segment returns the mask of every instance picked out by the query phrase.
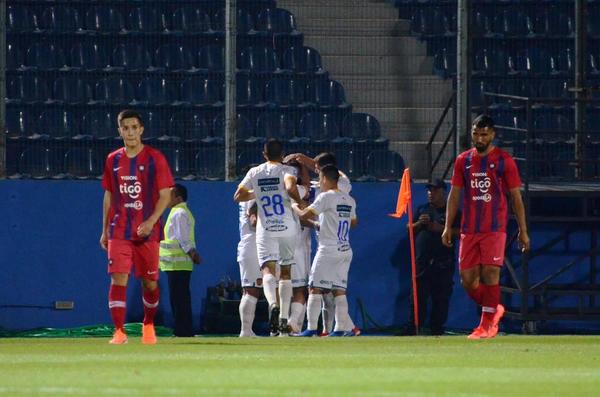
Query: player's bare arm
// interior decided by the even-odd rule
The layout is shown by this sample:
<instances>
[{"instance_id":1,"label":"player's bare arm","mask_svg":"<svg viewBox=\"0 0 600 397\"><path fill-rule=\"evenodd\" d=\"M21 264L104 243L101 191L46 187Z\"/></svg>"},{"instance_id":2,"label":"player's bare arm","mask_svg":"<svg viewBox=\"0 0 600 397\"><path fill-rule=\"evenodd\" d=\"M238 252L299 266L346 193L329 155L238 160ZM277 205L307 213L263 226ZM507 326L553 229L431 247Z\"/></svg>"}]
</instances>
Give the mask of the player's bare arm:
<instances>
[{"instance_id":1,"label":"player's bare arm","mask_svg":"<svg viewBox=\"0 0 600 397\"><path fill-rule=\"evenodd\" d=\"M296 202L301 207L299 208L304 208L305 204L299 194L296 182L296 177L290 175L286 175L284 179L285 188L288 194L292 200Z\"/></svg>"},{"instance_id":2,"label":"player's bare arm","mask_svg":"<svg viewBox=\"0 0 600 397\"><path fill-rule=\"evenodd\" d=\"M234 201L239 202L244 202L249 201L256 198L255 197L254 191L246 189L245 187L240 185L235 192L233 197Z\"/></svg>"},{"instance_id":3,"label":"player's bare arm","mask_svg":"<svg viewBox=\"0 0 600 397\"><path fill-rule=\"evenodd\" d=\"M296 160L297 161L306 167L310 170L315 170L316 163L314 159L305 155L306 154L300 153L296 153L285 156L283 163L286 163L292 160Z\"/></svg>"},{"instance_id":4,"label":"player's bare arm","mask_svg":"<svg viewBox=\"0 0 600 397\"><path fill-rule=\"evenodd\" d=\"M352 228L352 229L356 227L358 223L358 218L353 218L352 220L351 218L350 228Z\"/></svg>"},{"instance_id":5,"label":"player's bare arm","mask_svg":"<svg viewBox=\"0 0 600 397\"><path fill-rule=\"evenodd\" d=\"M105 190L103 201L103 214L102 227L102 231L100 239L100 244L103 249L107 251L108 237L108 215L111 203L111 193Z\"/></svg>"},{"instance_id":6,"label":"player's bare arm","mask_svg":"<svg viewBox=\"0 0 600 397\"><path fill-rule=\"evenodd\" d=\"M446 214L446 218L445 225L444 229L442 233L442 242L445 246L450 247L452 246L453 231L452 227L454 224L455 219L460 203L461 188L455 186L451 186L450 192L448 196Z\"/></svg>"},{"instance_id":7,"label":"player's bare arm","mask_svg":"<svg viewBox=\"0 0 600 397\"><path fill-rule=\"evenodd\" d=\"M528 251L530 248L530 240L528 234L525 216L525 210L520 190L519 188L510 189L510 193L513 210L516 217L519 229L518 238L521 245L522 252Z\"/></svg>"},{"instance_id":8,"label":"player's bare arm","mask_svg":"<svg viewBox=\"0 0 600 397\"><path fill-rule=\"evenodd\" d=\"M300 219L301 220L307 220L312 218L319 215L317 213L312 207L307 207L303 209L301 209L297 203L292 203L292 209L297 215Z\"/></svg>"},{"instance_id":9,"label":"player's bare arm","mask_svg":"<svg viewBox=\"0 0 600 397\"><path fill-rule=\"evenodd\" d=\"M146 220L139 225L137 231L138 236L142 237L146 237L150 235L154 226L170 203L171 197L171 188L164 188L159 191L159 198L155 206L154 211L147 220Z\"/></svg>"}]
</instances>

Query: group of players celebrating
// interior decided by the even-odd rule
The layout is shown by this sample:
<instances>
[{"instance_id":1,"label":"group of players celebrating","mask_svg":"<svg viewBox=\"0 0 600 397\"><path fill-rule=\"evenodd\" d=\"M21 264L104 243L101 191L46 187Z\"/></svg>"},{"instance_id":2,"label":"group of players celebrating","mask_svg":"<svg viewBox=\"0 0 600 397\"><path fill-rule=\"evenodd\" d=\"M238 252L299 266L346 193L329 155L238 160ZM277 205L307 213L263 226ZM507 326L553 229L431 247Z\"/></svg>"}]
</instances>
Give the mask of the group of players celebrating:
<instances>
[{"instance_id":1,"label":"group of players celebrating","mask_svg":"<svg viewBox=\"0 0 600 397\"><path fill-rule=\"evenodd\" d=\"M261 288L269 306L269 323L271 336L318 336L318 318L323 313L323 335L336 336L354 336L361 333L349 317L346 293L352 253L349 236L357 221L355 200L349 195L352 186L347 176L337 168L335 156L330 153L322 153L313 159L301 153L284 156L282 142L272 138L263 146L265 162L249 170L235 192L234 200L240 203L240 241L238 245L238 260L242 285L244 292L239 308L241 321L240 337L255 337L252 327L257 302ZM318 244L317 251L311 265L311 231L316 233ZM309 178L310 170L318 175L318 182L312 184ZM306 312L307 328L302 332Z\"/></svg>"}]
</instances>

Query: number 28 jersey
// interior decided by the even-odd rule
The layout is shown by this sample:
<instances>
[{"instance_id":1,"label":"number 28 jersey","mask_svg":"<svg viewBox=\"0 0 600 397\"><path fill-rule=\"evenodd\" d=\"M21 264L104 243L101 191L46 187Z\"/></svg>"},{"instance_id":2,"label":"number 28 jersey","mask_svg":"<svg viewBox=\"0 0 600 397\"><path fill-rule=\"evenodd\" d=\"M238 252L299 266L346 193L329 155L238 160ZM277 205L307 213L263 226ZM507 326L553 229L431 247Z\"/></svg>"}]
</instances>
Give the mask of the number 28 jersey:
<instances>
[{"instance_id":1,"label":"number 28 jersey","mask_svg":"<svg viewBox=\"0 0 600 397\"><path fill-rule=\"evenodd\" d=\"M296 169L279 163L271 162L267 162L249 170L240 185L249 190L253 190L255 194L256 198L258 217L257 232L257 236L284 237L297 235L298 231L298 225L291 208L291 200L285 188L284 179L289 175L296 178Z\"/></svg>"},{"instance_id":2,"label":"number 28 jersey","mask_svg":"<svg viewBox=\"0 0 600 397\"><path fill-rule=\"evenodd\" d=\"M315 200L309 207L318 214L319 218L320 229L318 242L320 247L336 247L341 251L345 251L350 249L350 243L349 232L351 221L356 218L356 202L350 195L339 190L329 190L329 191L319 194Z\"/></svg>"}]
</instances>

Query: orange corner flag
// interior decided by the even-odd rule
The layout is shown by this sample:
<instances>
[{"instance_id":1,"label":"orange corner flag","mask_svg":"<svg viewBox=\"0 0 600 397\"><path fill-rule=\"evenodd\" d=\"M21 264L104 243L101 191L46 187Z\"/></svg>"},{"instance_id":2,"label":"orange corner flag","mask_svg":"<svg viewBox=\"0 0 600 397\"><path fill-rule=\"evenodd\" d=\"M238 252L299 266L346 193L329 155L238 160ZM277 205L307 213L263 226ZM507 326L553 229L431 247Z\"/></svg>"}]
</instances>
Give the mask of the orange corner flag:
<instances>
[{"instance_id":1,"label":"orange corner flag","mask_svg":"<svg viewBox=\"0 0 600 397\"><path fill-rule=\"evenodd\" d=\"M401 182L400 190L399 191L395 213L388 215L391 217L397 218L401 218L405 213L408 205L411 201L410 172L408 167L404 171Z\"/></svg>"}]
</instances>

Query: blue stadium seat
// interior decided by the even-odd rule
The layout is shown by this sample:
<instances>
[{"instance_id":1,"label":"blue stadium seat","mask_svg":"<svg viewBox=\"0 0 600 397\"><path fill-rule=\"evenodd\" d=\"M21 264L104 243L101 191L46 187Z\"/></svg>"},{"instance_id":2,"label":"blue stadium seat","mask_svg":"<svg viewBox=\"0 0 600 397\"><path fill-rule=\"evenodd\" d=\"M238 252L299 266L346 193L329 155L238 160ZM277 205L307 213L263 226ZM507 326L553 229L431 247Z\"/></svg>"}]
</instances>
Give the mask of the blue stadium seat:
<instances>
[{"instance_id":1,"label":"blue stadium seat","mask_svg":"<svg viewBox=\"0 0 600 397\"><path fill-rule=\"evenodd\" d=\"M573 66L574 56L573 52L570 47L560 50L550 58L551 65L550 68L551 74L556 75L569 76L573 71Z\"/></svg>"},{"instance_id":2,"label":"blue stadium seat","mask_svg":"<svg viewBox=\"0 0 600 397\"><path fill-rule=\"evenodd\" d=\"M25 5L10 5L6 7L6 27L9 32L20 33L26 33L36 31L38 27L36 15Z\"/></svg>"},{"instance_id":3,"label":"blue stadium seat","mask_svg":"<svg viewBox=\"0 0 600 397\"><path fill-rule=\"evenodd\" d=\"M330 109L347 109L351 106L346 100L344 88L339 82L332 80L315 79L310 81L307 85L306 94L306 98L307 102L314 103L318 107L325 110Z\"/></svg>"},{"instance_id":4,"label":"blue stadium seat","mask_svg":"<svg viewBox=\"0 0 600 397\"><path fill-rule=\"evenodd\" d=\"M545 80L540 83L539 90L539 96L543 98L568 98L573 96L569 91L569 87L571 86L568 81L560 80Z\"/></svg>"},{"instance_id":5,"label":"blue stadium seat","mask_svg":"<svg viewBox=\"0 0 600 397\"><path fill-rule=\"evenodd\" d=\"M334 121L333 115L326 113L311 112L306 114L301 118L298 130L298 136L302 138L307 138L313 141L329 141L339 137L339 129L337 125Z\"/></svg>"},{"instance_id":6,"label":"blue stadium seat","mask_svg":"<svg viewBox=\"0 0 600 397\"><path fill-rule=\"evenodd\" d=\"M88 83L83 80L73 76L68 77L60 77L54 81L53 88L53 100L62 104L70 104L74 105L79 104L83 104L93 97L91 88Z\"/></svg>"},{"instance_id":7,"label":"blue stadium seat","mask_svg":"<svg viewBox=\"0 0 600 397\"><path fill-rule=\"evenodd\" d=\"M93 6L88 9L85 18L85 26L87 30L96 32L102 34L122 33L126 32L123 15L119 11L107 6Z\"/></svg>"},{"instance_id":8,"label":"blue stadium seat","mask_svg":"<svg viewBox=\"0 0 600 397\"><path fill-rule=\"evenodd\" d=\"M35 114L29 110L10 108L6 109L6 134L9 139L17 139L35 135L37 132L37 118Z\"/></svg>"},{"instance_id":9,"label":"blue stadium seat","mask_svg":"<svg viewBox=\"0 0 600 397\"><path fill-rule=\"evenodd\" d=\"M509 58L509 74L516 75L528 75L532 76L539 75L549 75L551 69L550 58L546 52L537 48L531 48L526 50L520 50Z\"/></svg>"},{"instance_id":10,"label":"blue stadium seat","mask_svg":"<svg viewBox=\"0 0 600 397\"><path fill-rule=\"evenodd\" d=\"M255 30L254 21L251 14L245 8L237 7L237 30L238 34L254 34ZM225 11L222 7L213 15L211 24L212 30L223 34L225 30L225 18L226 16Z\"/></svg>"},{"instance_id":11,"label":"blue stadium seat","mask_svg":"<svg viewBox=\"0 0 600 397\"><path fill-rule=\"evenodd\" d=\"M41 113L39 120L38 134L54 139L62 139L73 136L75 134L79 131L78 121L72 112L64 109L52 109L50 110L46 110Z\"/></svg>"},{"instance_id":12,"label":"blue stadium seat","mask_svg":"<svg viewBox=\"0 0 600 397\"><path fill-rule=\"evenodd\" d=\"M377 150L372 152L367 156L366 163L366 173L371 177L381 181L386 181L399 180L402 176L405 167L403 159L398 153L387 150Z\"/></svg>"},{"instance_id":13,"label":"blue stadium seat","mask_svg":"<svg viewBox=\"0 0 600 397\"><path fill-rule=\"evenodd\" d=\"M13 76L8 76L7 87L7 104L16 103L37 104L49 101L51 97L46 81L42 78L35 75L31 76Z\"/></svg>"},{"instance_id":14,"label":"blue stadium seat","mask_svg":"<svg viewBox=\"0 0 600 397\"><path fill-rule=\"evenodd\" d=\"M545 7L535 16L534 28L534 32L538 35L546 37L571 37L574 33L574 21L571 15L566 14L558 7Z\"/></svg>"},{"instance_id":15,"label":"blue stadium seat","mask_svg":"<svg viewBox=\"0 0 600 397\"><path fill-rule=\"evenodd\" d=\"M242 177L243 177L246 171L250 165L264 163L264 158L260 150L254 147L250 147L250 148L239 150L237 155L236 166L237 174Z\"/></svg>"},{"instance_id":16,"label":"blue stadium seat","mask_svg":"<svg viewBox=\"0 0 600 397\"><path fill-rule=\"evenodd\" d=\"M190 104L196 107L223 107L224 90L223 85L217 79L197 78L193 77L187 79L182 82L180 91L181 95L181 100L185 103Z\"/></svg>"},{"instance_id":17,"label":"blue stadium seat","mask_svg":"<svg viewBox=\"0 0 600 397\"><path fill-rule=\"evenodd\" d=\"M514 130L521 127L518 124L518 118L514 114L510 114L506 112L502 112L494 119L495 123L496 137L498 140L504 144L509 145L516 141L520 140L524 140L526 137L526 133Z\"/></svg>"},{"instance_id":18,"label":"blue stadium seat","mask_svg":"<svg viewBox=\"0 0 600 397\"><path fill-rule=\"evenodd\" d=\"M275 9L266 9L258 14L256 22L256 30L260 32L272 34L299 35L296 25L295 17L288 10L277 8Z\"/></svg>"},{"instance_id":19,"label":"blue stadium seat","mask_svg":"<svg viewBox=\"0 0 600 397\"><path fill-rule=\"evenodd\" d=\"M109 60L105 49L96 43L84 43L76 42L70 50L70 59L69 66L74 70L97 71L104 69L109 65Z\"/></svg>"},{"instance_id":20,"label":"blue stadium seat","mask_svg":"<svg viewBox=\"0 0 600 397\"><path fill-rule=\"evenodd\" d=\"M596 77L596 76L600 75L600 59L597 55L590 52L588 55L587 60L587 73L588 73L592 76Z\"/></svg>"},{"instance_id":21,"label":"blue stadium seat","mask_svg":"<svg viewBox=\"0 0 600 397\"><path fill-rule=\"evenodd\" d=\"M265 106L265 102L263 98L263 87L262 82L258 79L253 78L246 75L237 75L236 89L237 93L236 98L238 108L261 108Z\"/></svg>"},{"instance_id":22,"label":"blue stadium seat","mask_svg":"<svg viewBox=\"0 0 600 397\"><path fill-rule=\"evenodd\" d=\"M444 48L434 56L434 72L438 75L443 78L447 78L456 75L456 54L452 50L448 50Z\"/></svg>"},{"instance_id":23,"label":"blue stadium seat","mask_svg":"<svg viewBox=\"0 0 600 397\"><path fill-rule=\"evenodd\" d=\"M209 71L223 71L225 68L225 51L223 46L217 45L209 45L201 48L198 52L198 66L200 70Z\"/></svg>"},{"instance_id":24,"label":"blue stadium seat","mask_svg":"<svg viewBox=\"0 0 600 397\"><path fill-rule=\"evenodd\" d=\"M415 34L423 36L443 35L443 27L440 23L435 23L433 17L434 17L432 8L426 7L428 8L417 9L413 14L411 18L411 31Z\"/></svg>"},{"instance_id":25,"label":"blue stadium seat","mask_svg":"<svg viewBox=\"0 0 600 397\"><path fill-rule=\"evenodd\" d=\"M135 7L129 14L127 20L127 27L130 32L143 33L150 33L163 32L167 30L167 24L164 15L149 6L145 6L143 7Z\"/></svg>"},{"instance_id":26,"label":"blue stadium seat","mask_svg":"<svg viewBox=\"0 0 600 397\"><path fill-rule=\"evenodd\" d=\"M56 7L52 6L45 9L41 16L39 25L41 29L49 32L58 33L76 32L81 31L82 25L79 14L76 10L70 7L62 6Z\"/></svg>"},{"instance_id":27,"label":"blue stadium seat","mask_svg":"<svg viewBox=\"0 0 600 397\"><path fill-rule=\"evenodd\" d=\"M322 66L321 56L318 51L311 47L301 46L297 47L292 47L286 50L283 56L282 70L296 74L308 74L321 75L326 73Z\"/></svg>"},{"instance_id":28,"label":"blue stadium seat","mask_svg":"<svg viewBox=\"0 0 600 397\"><path fill-rule=\"evenodd\" d=\"M188 159L186 151L183 147L176 146L174 147L169 147L161 148L161 151L164 155L170 167L172 173L175 178L188 178L190 173L192 172Z\"/></svg>"},{"instance_id":29,"label":"blue stadium seat","mask_svg":"<svg viewBox=\"0 0 600 397\"><path fill-rule=\"evenodd\" d=\"M95 102L98 104L103 104L122 105L131 104L135 97L135 91L132 84L126 79L114 76L98 81L95 88Z\"/></svg>"},{"instance_id":30,"label":"blue stadium seat","mask_svg":"<svg viewBox=\"0 0 600 397\"><path fill-rule=\"evenodd\" d=\"M142 79L137 87L135 105L175 105L179 100L178 89L169 79L157 77L146 77Z\"/></svg>"},{"instance_id":31,"label":"blue stadium seat","mask_svg":"<svg viewBox=\"0 0 600 397\"><path fill-rule=\"evenodd\" d=\"M474 12L472 27L473 35L477 37L484 37L492 35L492 25L488 16L485 12L478 10Z\"/></svg>"},{"instance_id":32,"label":"blue stadium seat","mask_svg":"<svg viewBox=\"0 0 600 397\"><path fill-rule=\"evenodd\" d=\"M12 71L20 69L23 67L24 61L23 53L16 44L15 44L7 40L6 47L7 52L6 57L6 67L8 71Z\"/></svg>"},{"instance_id":33,"label":"blue stadium seat","mask_svg":"<svg viewBox=\"0 0 600 397\"><path fill-rule=\"evenodd\" d=\"M174 44L161 45L156 51L154 67L161 69L165 69L169 71L179 72L186 71L191 71L195 69L194 57L187 47L182 45Z\"/></svg>"},{"instance_id":34,"label":"blue stadium seat","mask_svg":"<svg viewBox=\"0 0 600 397\"><path fill-rule=\"evenodd\" d=\"M37 146L27 148L20 154L18 167L19 173L23 176L35 179L60 178L64 177L63 172L64 153L62 151L41 146Z\"/></svg>"},{"instance_id":35,"label":"blue stadium seat","mask_svg":"<svg viewBox=\"0 0 600 397\"><path fill-rule=\"evenodd\" d=\"M588 28L588 34L594 38L600 37L600 7L595 7L590 9L589 10L589 14L587 18Z\"/></svg>"},{"instance_id":36,"label":"blue stadium seat","mask_svg":"<svg viewBox=\"0 0 600 397\"><path fill-rule=\"evenodd\" d=\"M182 32L191 33L208 32L211 30L210 21L210 17L202 10L198 8L183 7L177 9L173 14L171 20L171 24L169 28L170 31L176 33Z\"/></svg>"},{"instance_id":37,"label":"blue stadium seat","mask_svg":"<svg viewBox=\"0 0 600 397\"><path fill-rule=\"evenodd\" d=\"M272 107L282 108L283 109L299 107L305 104L305 92L306 86L303 81L294 79L281 79L277 78L271 80L267 83L265 95L267 103Z\"/></svg>"},{"instance_id":38,"label":"blue stadium seat","mask_svg":"<svg viewBox=\"0 0 600 397\"><path fill-rule=\"evenodd\" d=\"M471 98L470 96L471 106L475 109L472 111L481 112L484 104L484 92L498 92L489 81L481 80L474 79L471 84ZM493 106L496 100L492 97L487 97L487 106Z\"/></svg>"},{"instance_id":39,"label":"blue stadium seat","mask_svg":"<svg viewBox=\"0 0 600 397\"><path fill-rule=\"evenodd\" d=\"M500 76L506 76L508 64L508 59L504 51L500 49L483 48L476 52L473 67L475 75Z\"/></svg>"},{"instance_id":40,"label":"blue stadium seat","mask_svg":"<svg viewBox=\"0 0 600 397\"><path fill-rule=\"evenodd\" d=\"M36 70L57 70L66 67L66 60L62 49L53 44L45 43L33 43L27 51L25 62L25 66L29 69Z\"/></svg>"},{"instance_id":41,"label":"blue stadium seat","mask_svg":"<svg viewBox=\"0 0 600 397\"><path fill-rule=\"evenodd\" d=\"M573 138L575 133L573 122L563 115L549 112L543 112L543 113L536 115L534 119L534 134L535 138L542 139L545 141L567 141Z\"/></svg>"},{"instance_id":42,"label":"blue stadium seat","mask_svg":"<svg viewBox=\"0 0 600 397\"><path fill-rule=\"evenodd\" d=\"M295 135L295 124L293 119L289 114L284 112L280 113L272 112L262 113L258 118L256 129L257 135L266 138L275 138L286 141L292 139Z\"/></svg>"},{"instance_id":43,"label":"blue stadium seat","mask_svg":"<svg viewBox=\"0 0 600 397\"><path fill-rule=\"evenodd\" d=\"M152 57L149 51L145 48L143 44L121 44L116 47L113 52L112 57L111 67L115 69L122 69L128 71L144 71L152 69Z\"/></svg>"},{"instance_id":44,"label":"blue stadium seat","mask_svg":"<svg viewBox=\"0 0 600 397\"><path fill-rule=\"evenodd\" d=\"M279 71L279 61L273 48L267 47L251 47L243 48L239 54L238 63L238 69L258 73L271 73Z\"/></svg>"},{"instance_id":45,"label":"blue stadium seat","mask_svg":"<svg viewBox=\"0 0 600 397\"><path fill-rule=\"evenodd\" d=\"M78 179L88 179L97 178L101 176L103 172L104 159L95 149L88 147L77 147L69 149L65 154L64 169L67 178Z\"/></svg>"},{"instance_id":46,"label":"blue stadium seat","mask_svg":"<svg viewBox=\"0 0 600 397\"><path fill-rule=\"evenodd\" d=\"M159 111L144 110L140 112L144 125L144 131L142 137L143 140L149 142L153 141L157 138L165 134L165 130L163 126L163 118Z\"/></svg>"},{"instance_id":47,"label":"blue stadium seat","mask_svg":"<svg viewBox=\"0 0 600 397\"><path fill-rule=\"evenodd\" d=\"M254 142L256 137L254 133L254 129L252 123L243 115L238 113L236 120L236 142ZM225 135L225 119L224 115L217 115L213 121L213 133L214 137L220 138L224 139Z\"/></svg>"},{"instance_id":48,"label":"blue stadium seat","mask_svg":"<svg viewBox=\"0 0 600 397\"><path fill-rule=\"evenodd\" d=\"M189 142L201 142L210 140L211 134L211 129L203 114L197 113L190 114L186 113L178 113L171 117L169 125L169 134L179 136Z\"/></svg>"},{"instance_id":49,"label":"blue stadium seat","mask_svg":"<svg viewBox=\"0 0 600 397\"><path fill-rule=\"evenodd\" d=\"M195 160L194 164L197 178L212 180L222 180L225 176L225 161L224 148L220 146L216 145L212 146L201 147L195 156Z\"/></svg>"},{"instance_id":50,"label":"blue stadium seat","mask_svg":"<svg viewBox=\"0 0 600 397\"><path fill-rule=\"evenodd\" d=\"M533 25L529 17L524 13L517 11L505 9L495 16L492 28L495 34L505 37L523 37L533 34Z\"/></svg>"},{"instance_id":51,"label":"blue stadium seat","mask_svg":"<svg viewBox=\"0 0 600 397\"><path fill-rule=\"evenodd\" d=\"M100 139L111 139L118 138L118 128L116 118L108 111L98 109L90 111L83 116L81 126L79 137L94 137Z\"/></svg>"},{"instance_id":52,"label":"blue stadium seat","mask_svg":"<svg viewBox=\"0 0 600 397\"><path fill-rule=\"evenodd\" d=\"M374 141L381 138L381 129L380 124L376 118L370 114L366 113L354 113L345 117L343 124L341 136L351 138L356 141Z\"/></svg>"}]
</instances>

